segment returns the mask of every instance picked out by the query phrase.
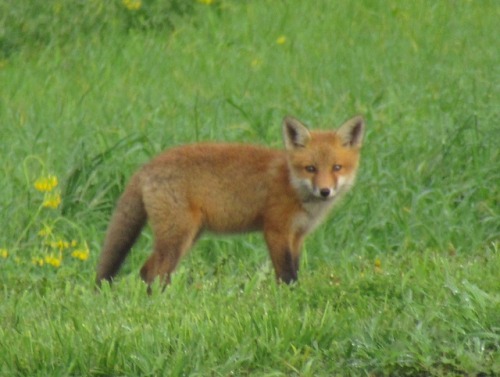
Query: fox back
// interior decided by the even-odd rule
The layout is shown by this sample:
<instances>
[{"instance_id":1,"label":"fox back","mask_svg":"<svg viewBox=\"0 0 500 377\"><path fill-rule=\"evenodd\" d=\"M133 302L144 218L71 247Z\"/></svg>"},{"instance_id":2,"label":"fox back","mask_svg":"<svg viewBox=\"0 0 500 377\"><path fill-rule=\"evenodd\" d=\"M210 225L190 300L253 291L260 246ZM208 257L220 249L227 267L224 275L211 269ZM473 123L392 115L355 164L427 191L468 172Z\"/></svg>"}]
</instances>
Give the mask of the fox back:
<instances>
[{"instance_id":1,"label":"fox back","mask_svg":"<svg viewBox=\"0 0 500 377\"><path fill-rule=\"evenodd\" d=\"M301 245L305 236L323 219L335 201L353 185L359 162L359 158L365 123L360 117L353 118L335 131L310 131L298 120L288 117L283 120L284 151L254 145L202 143L178 147L168 150L145 165L133 176L118 204L108 229L97 273L97 282L112 280L148 219L154 235L154 251L141 270L141 277L150 285L158 276L166 286L179 260L191 247L204 231L219 233L236 233L252 231L263 231L278 280L288 283L297 280Z\"/></svg>"}]
</instances>

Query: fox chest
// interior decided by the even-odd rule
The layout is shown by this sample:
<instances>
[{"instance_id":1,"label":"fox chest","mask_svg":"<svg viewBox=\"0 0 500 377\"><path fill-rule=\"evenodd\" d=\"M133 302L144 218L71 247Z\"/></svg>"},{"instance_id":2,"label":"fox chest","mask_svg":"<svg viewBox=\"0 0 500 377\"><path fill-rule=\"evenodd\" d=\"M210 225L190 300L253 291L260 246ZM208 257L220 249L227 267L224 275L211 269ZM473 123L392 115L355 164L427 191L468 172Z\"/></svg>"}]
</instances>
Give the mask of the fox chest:
<instances>
[{"instance_id":1,"label":"fox chest","mask_svg":"<svg viewBox=\"0 0 500 377\"><path fill-rule=\"evenodd\" d=\"M305 234L312 232L323 221L330 210L333 204L329 202L313 202L311 203L304 203L302 210L296 214L293 220L293 224L294 230L298 231Z\"/></svg>"}]
</instances>

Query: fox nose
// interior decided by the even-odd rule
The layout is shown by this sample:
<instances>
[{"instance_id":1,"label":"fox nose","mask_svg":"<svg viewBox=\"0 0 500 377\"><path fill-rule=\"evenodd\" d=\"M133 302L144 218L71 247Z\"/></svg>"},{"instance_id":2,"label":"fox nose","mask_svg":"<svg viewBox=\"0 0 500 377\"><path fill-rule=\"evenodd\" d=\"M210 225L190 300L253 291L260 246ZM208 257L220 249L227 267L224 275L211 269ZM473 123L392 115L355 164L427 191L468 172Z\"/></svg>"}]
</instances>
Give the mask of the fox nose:
<instances>
[{"instance_id":1,"label":"fox nose","mask_svg":"<svg viewBox=\"0 0 500 377\"><path fill-rule=\"evenodd\" d=\"M320 194L323 198L327 198L330 194L331 190L328 188L324 188L320 189Z\"/></svg>"}]
</instances>

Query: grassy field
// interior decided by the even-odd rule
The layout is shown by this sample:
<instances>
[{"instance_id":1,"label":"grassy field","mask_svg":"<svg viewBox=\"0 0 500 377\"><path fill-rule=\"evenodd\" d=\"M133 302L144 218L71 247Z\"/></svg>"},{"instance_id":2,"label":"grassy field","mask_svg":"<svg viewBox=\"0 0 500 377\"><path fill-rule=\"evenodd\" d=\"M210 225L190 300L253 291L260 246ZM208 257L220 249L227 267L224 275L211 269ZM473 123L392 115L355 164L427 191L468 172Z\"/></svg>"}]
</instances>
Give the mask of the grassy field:
<instances>
[{"instance_id":1,"label":"grassy field","mask_svg":"<svg viewBox=\"0 0 500 377\"><path fill-rule=\"evenodd\" d=\"M273 1L105 1L67 2L52 0L35 7L27 0L0 4L0 319L0 376L160 376L500 376L500 52L497 39L500 8L497 1ZM156 153L171 146L200 140L243 141L281 148L281 119L289 113L317 128L335 127L356 113L366 116L367 132L359 177L355 188L306 242L298 285L290 287L276 285L264 242L259 234L230 237L205 236L181 263L167 292L147 296L137 272L151 250L152 236L147 228L113 285L96 294L93 283L104 232L116 200L132 172Z\"/></svg>"}]
</instances>

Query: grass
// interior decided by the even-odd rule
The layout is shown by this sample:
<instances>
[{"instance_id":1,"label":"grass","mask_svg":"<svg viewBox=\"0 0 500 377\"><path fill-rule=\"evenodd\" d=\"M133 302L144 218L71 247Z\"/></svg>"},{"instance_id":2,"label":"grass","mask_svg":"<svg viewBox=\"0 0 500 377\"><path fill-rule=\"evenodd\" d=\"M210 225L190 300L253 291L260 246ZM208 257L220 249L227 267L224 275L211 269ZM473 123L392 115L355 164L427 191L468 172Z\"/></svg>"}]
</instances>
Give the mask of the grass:
<instances>
[{"instance_id":1,"label":"grass","mask_svg":"<svg viewBox=\"0 0 500 377\"><path fill-rule=\"evenodd\" d=\"M26 2L5 2L0 17L0 126L1 130L0 241L0 375L181 375L330 376L334 375L489 376L500 375L500 251L498 108L499 56L495 34L499 8L495 1L430 3L369 1L353 2L216 1L210 4L144 1L139 10L129 9L126 2L83 2L73 6L54 0L36 11ZM306 243L298 286L277 287L261 236L204 237L182 262L166 292L148 297L137 273L152 247L150 230L146 230L127 261L116 284L97 295L92 284L104 232L115 202L131 173L156 153L170 146L201 140L243 141L281 147L280 122L289 113L320 129L335 126L358 112L367 118L367 135L358 182L352 192ZM59 184L46 192L35 189L36 180L56 176Z\"/></svg>"}]
</instances>

